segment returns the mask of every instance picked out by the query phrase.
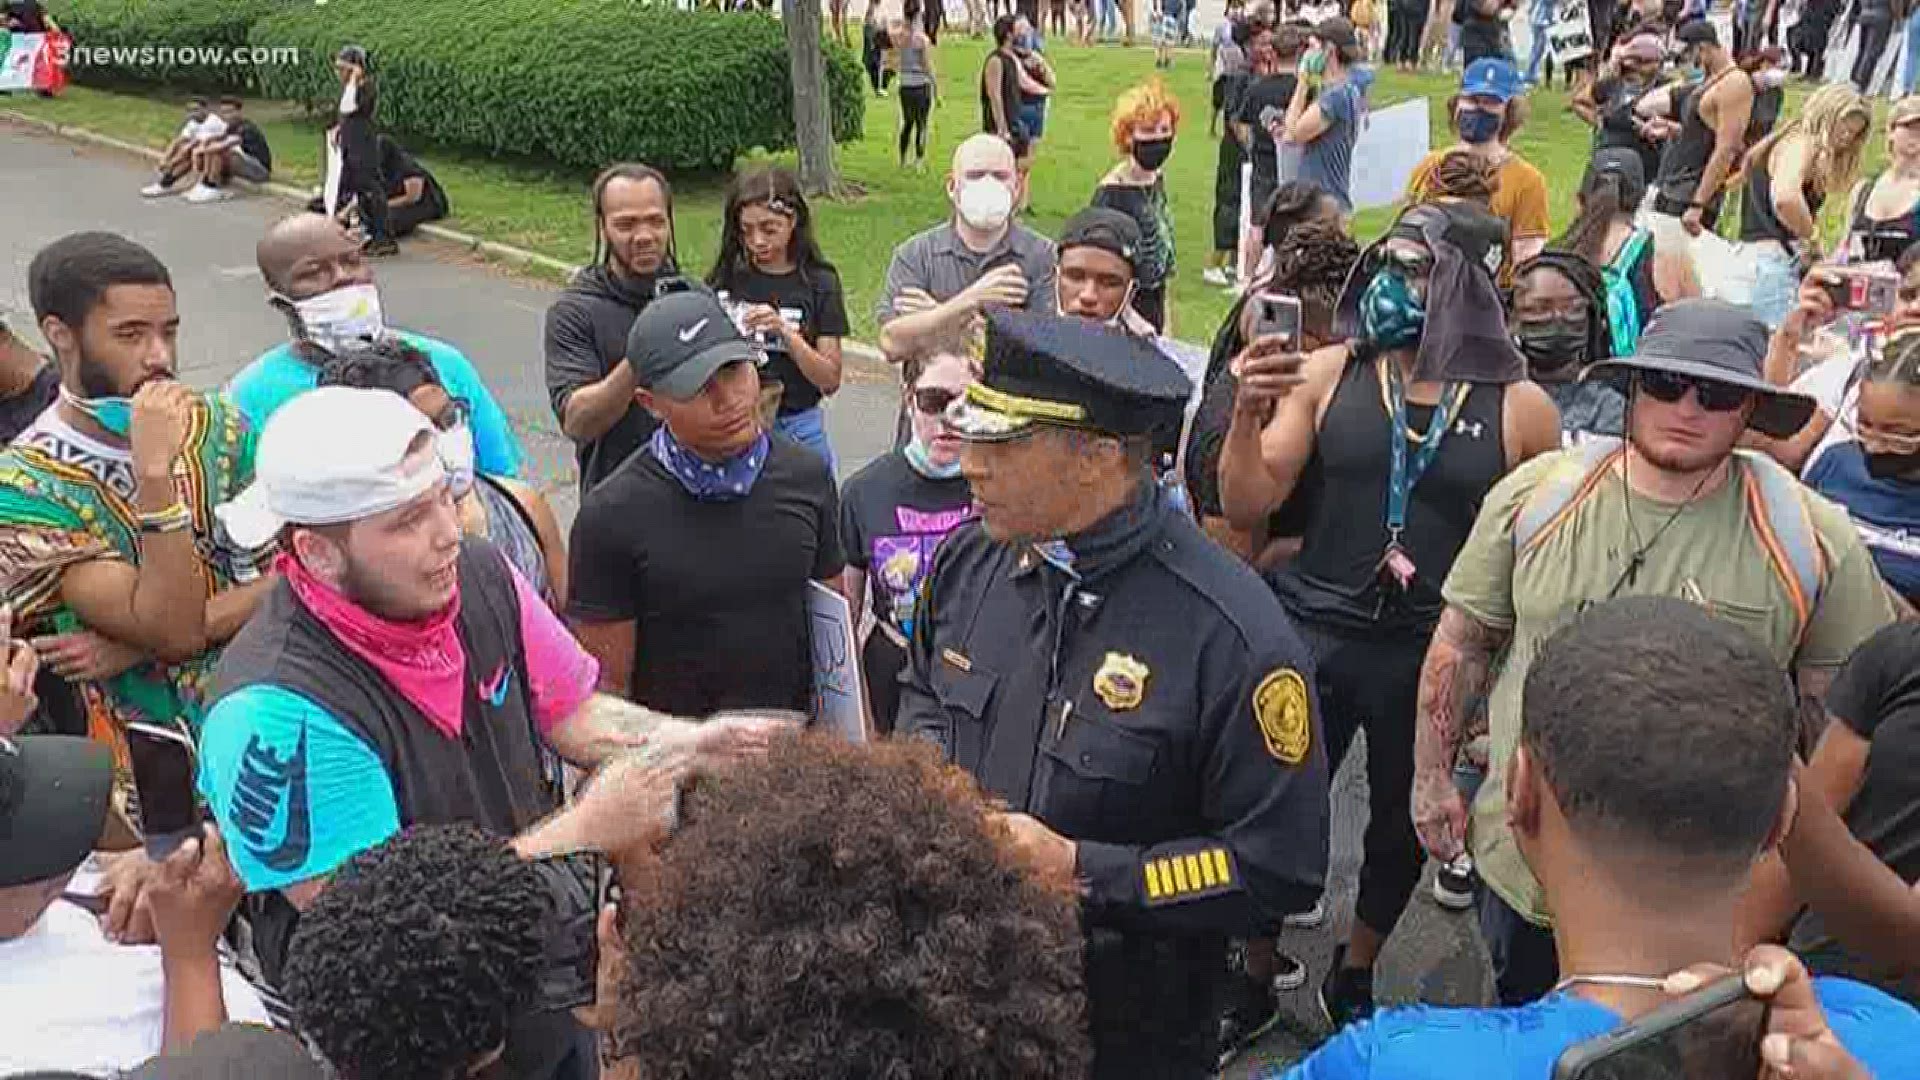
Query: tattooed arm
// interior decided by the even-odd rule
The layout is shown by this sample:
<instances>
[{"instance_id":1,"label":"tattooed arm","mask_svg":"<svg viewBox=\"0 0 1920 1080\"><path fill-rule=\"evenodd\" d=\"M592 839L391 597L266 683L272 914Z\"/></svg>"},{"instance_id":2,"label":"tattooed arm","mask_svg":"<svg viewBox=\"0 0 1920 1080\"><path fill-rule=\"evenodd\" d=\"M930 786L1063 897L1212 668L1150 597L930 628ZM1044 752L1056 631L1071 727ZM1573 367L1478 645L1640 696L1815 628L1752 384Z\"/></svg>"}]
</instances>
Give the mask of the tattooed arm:
<instances>
[{"instance_id":1,"label":"tattooed arm","mask_svg":"<svg viewBox=\"0 0 1920 1080\"><path fill-rule=\"evenodd\" d=\"M1468 809L1452 778L1452 769L1464 738L1469 706L1487 691L1492 660L1508 633L1485 625L1456 605L1446 607L1430 643L1420 676L1414 756L1415 776L1411 800L1414 821L1422 846L1437 859L1452 860L1464 850Z\"/></svg>"},{"instance_id":2,"label":"tattooed arm","mask_svg":"<svg viewBox=\"0 0 1920 1080\"><path fill-rule=\"evenodd\" d=\"M772 736L781 730L796 730L802 717L770 711L749 715L720 714L704 722L669 716L605 693L592 694L572 715L548 730L547 739L555 751L572 764L589 768L626 751L648 749L680 756L696 756L722 759L763 752Z\"/></svg>"}]
</instances>

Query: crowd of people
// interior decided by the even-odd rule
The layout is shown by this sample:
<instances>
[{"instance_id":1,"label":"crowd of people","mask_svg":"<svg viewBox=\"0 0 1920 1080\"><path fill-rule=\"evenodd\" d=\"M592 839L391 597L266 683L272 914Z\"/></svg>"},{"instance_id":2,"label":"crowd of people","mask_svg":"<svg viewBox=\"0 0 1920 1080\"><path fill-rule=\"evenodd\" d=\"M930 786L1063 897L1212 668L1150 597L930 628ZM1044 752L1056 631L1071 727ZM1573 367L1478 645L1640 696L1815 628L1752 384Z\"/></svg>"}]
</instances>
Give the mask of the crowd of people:
<instances>
[{"instance_id":1,"label":"crowd of people","mask_svg":"<svg viewBox=\"0 0 1920 1080\"><path fill-rule=\"evenodd\" d=\"M1674 1035L1693 1076L1920 1077L1920 836L1915 836L1920 496L1920 105L1894 107L1884 174L1857 176L1872 117L1848 87L1826 87L1761 133L1750 128L1762 81L1702 22L1622 33L1581 93L1597 142L1572 225L1552 236L1542 174L1515 149L1529 79L1466 19L1452 143L1423 161L1387 233L1365 244L1349 233L1353 137L1367 110L1373 13L1303 25L1255 3L1219 41L1247 62L1211 104L1223 170L1254 162L1252 250L1217 218L1209 274L1238 291L1205 356L1171 339L1174 249L1163 170L1189 114L1158 80L1128 90L1111 110L1113 165L1054 239L1018 220L1043 123L1028 115L1032 18L1001 14L980 80L981 130L959 143L945 181L951 214L896 247L873 316L900 395L893 448L844 478L821 408L843 383L846 294L806 196L786 170L753 166L731 178L713 267L682 265L670 177L640 162L611 164L590 187L596 255L545 312L543 366L554 417L575 447L581 509L566 528L526 476L526 451L453 329L404 331L370 261L400 227L365 54L342 50L339 145L360 232L322 208L272 223L255 248L262 298L288 326L219 390L184 384L175 346L184 321L168 266L134 240L97 230L60 237L31 257L25 311L0 338L0 1075L332 1075L344 1077L1209 1077L1276 1025L1280 991L1312 984L1329 1035L1293 1076L1545 1077L1561 1057L1734 971L1769 1010ZM1384 947L1426 883L1435 902L1471 916L1491 961L1496 1002L1476 1009L1383 1008L1375 990ZM812 597L825 589L860 614L865 740L816 732ZM1731 188L1767 271L1749 305L1705 298L1691 243ZM1364 732L1368 817L1352 914L1331 910L1332 778ZM915 6L887 31L904 106L900 158L923 159L934 29ZM235 114L196 111L169 158L208 184L261 163ZM1286 954L1284 929L1346 926L1325 971ZM1827 197L1849 199L1847 236L1828 246L1812 223ZM1662 79L1669 43L1700 79ZM1411 48L1388 4L1390 50ZM438 185L401 178L412 206Z\"/></svg>"}]
</instances>

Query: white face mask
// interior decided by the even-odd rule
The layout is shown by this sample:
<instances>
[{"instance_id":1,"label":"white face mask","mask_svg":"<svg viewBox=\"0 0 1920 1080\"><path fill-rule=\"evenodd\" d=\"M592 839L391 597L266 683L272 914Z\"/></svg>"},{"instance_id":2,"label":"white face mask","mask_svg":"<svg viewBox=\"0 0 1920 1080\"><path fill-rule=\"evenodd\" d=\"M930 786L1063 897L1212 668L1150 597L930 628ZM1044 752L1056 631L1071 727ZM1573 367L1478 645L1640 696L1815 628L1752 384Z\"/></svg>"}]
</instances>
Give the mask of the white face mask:
<instances>
[{"instance_id":1,"label":"white face mask","mask_svg":"<svg viewBox=\"0 0 1920 1080\"><path fill-rule=\"evenodd\" d=\"M1752 79L1756 86L1763 90L1769 90L1778 88L1784 85L1787 79L1787 71L1777 68L1767 68L1755 74Z\"/></svg>"},{"instance_id":2,"label":"white face mask","mask_svg":"<svg viewBox=\"0 0 1920 1080\"><path fill-rule=\"evenodd\" d=\"M438 452L448 479L450 490L456 498L464 496L473 487L476 471L475 460L476 454L472 432L467 422L463 420L454 426L440 433L437 438Z\"/></svg>"},{"instance_id":3,"label":"white face mask","mask_svg":"<svg viewBox=\"0 0 1920 1080\"><path fill-rule=\"evenodd\" d=\"M957 208L962 220L970 227L981 230L995 230L1005 225L1011 215L1013 196L1007 185L995 179L983 177L965 181L958 187Z\"/></svg>"},{"instance_id":4,"label":"white face mask","mask_svg":"<svg viewBox=\"0 0 1920 1080\"><path fill-rule=\"evenodd\" d=\"M299 301L280 298L291 306L305 338L330 352L338 353L347 347L375 342L387 336L377 285L367 283L343 287Z\"/></svg>"}]
</instances>

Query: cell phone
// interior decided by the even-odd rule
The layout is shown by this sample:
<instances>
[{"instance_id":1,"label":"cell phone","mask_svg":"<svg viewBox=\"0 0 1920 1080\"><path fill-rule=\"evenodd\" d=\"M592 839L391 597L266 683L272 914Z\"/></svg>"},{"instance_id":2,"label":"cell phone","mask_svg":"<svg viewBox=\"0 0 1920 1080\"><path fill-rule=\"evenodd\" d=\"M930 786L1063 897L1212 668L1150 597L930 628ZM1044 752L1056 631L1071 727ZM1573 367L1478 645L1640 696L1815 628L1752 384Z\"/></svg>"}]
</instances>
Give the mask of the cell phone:
<instances>
[{"instance_id":1,"label":"cell phone","mask_svg":"<svg viewBox=\"0 0 1920 1080\"><path fill-rule=\"evenodd\" d=\"M566 1010L593 1004L596 999L599 960L597 926L599 909L608 893L611 870L601 856L581 853L534 860L548 886L554 912L547 924L547 943L534 1007L542 1011Z\"/></svg>"},{"instance_id":2,"label":"cell phone","mask_svg":"<svg viewBox=\"0 0 1920 1080\"><path fill-rule=\"evenodd\" d=\"M1827 267L1822 270L1822 281L1836 309L1878 315L1890 315L1897 303L1901 278L1899 273L1879 268L1859 267Z\"/></svg>"},{"instance_id":3,"label":"cell phone","mask_svg":"<svg viewBox=\"0 0 1920 1080\"><path fill-rule=\"evenodd\" d=\"M692 291L693 283L685 277L680 275L669 275L657 278L654 293L656 299L671 294Z\"/></svg>"},{"instance_id":4,"label":"cell phone","mask_svg":"<svg viewBox=\"0 0 1920 1080\"><path fill-rule=\"evenodd\" d=\"M1256 294L1254 300L1256 307L1253 329L1255 337L1275 335L1282 336L1291 344L1298 345L1302 319L1300 302L1297 297L1284 294L1262 292Z\"/></svg>"},{"instance_id":5,"label":"cell phone","mask_svg":"<svg viewBox=\"0 0 1920 1080\"><path fill-rule=\"evenodd\" d=\"M191 738L171 728L136 722L127 725L127 742L135 783L141 832L146 853L154 861L164 860L187 839L198 834L200 823L195 786L196 755Z\"/></svg>"},{"instance_id":6,"label":"cell phone","mask_svg":"<svg viewBox=\"0 0 1920 1080\"><path fill-rule=\"evenodd\" d=\"M1698 1077L1743 1077L1759 1075L1759 1043L1765 1032L1768 1003L1750 994L1741 976L1735 973L1662 1006L1610 1032L1576 1044L1563 1051L1556 1064L1552 1080L1691 1080Z\"/></svg>"}]
</instances>

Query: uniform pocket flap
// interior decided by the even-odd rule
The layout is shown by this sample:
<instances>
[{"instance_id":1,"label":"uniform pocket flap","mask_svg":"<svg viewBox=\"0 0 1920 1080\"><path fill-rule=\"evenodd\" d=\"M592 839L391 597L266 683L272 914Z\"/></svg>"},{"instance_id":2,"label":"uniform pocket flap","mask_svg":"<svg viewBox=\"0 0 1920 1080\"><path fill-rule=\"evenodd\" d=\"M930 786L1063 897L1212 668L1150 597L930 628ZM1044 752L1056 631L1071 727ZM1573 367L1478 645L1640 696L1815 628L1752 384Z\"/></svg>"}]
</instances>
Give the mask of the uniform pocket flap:
<instances>
[{"instance_id":1,"label":"uniform pocket flap","mask_svg":"<svg viewBox=\"0 0 1920 1080\"><path fill-rule=\"evenodd\" d=\"M1150 738L1124 729L1105 721L1087 717L1074 717L1069 722L1066 732L1049 753L1073 772L1083 777L1129 784L1144 784L1151 778L1158 751L1157 743Z\"/></svg>"},{"instance_id":2,"label":"uniform pocket flap","mask_svg":"<svg viewBox=\"0 0 1920 1080\"><path fill-rule=\"evenodd\" d=\"M934 694L942 706L961 712L975 719L983 718L998 678L996 674L976 667L964 670L950 663L942 661L937 663L932 682Z\"/></svg>"}]
</instances>

